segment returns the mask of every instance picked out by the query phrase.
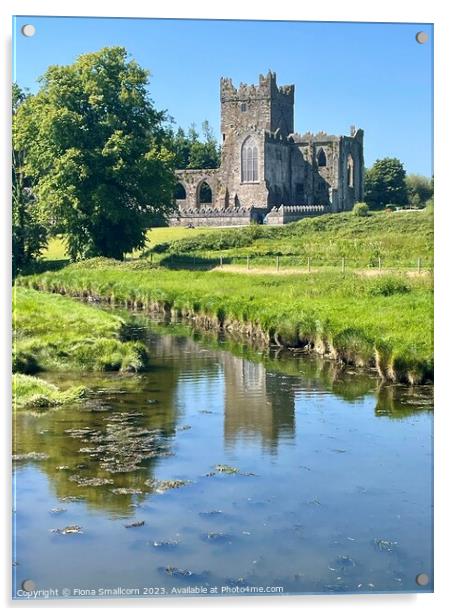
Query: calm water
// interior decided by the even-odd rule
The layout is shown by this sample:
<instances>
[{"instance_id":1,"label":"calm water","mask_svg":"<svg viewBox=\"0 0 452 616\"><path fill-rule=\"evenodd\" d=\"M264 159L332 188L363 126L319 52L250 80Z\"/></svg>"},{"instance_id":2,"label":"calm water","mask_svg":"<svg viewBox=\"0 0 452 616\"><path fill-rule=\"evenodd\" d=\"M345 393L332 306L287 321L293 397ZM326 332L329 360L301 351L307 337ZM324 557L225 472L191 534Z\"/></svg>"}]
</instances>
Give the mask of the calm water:
<instances>
[{"instance_id":1,"label":"calm water","mask_svg":"<svg viewBox=\"0 0 452 616\"><path fill-rule=\"evenodd\" d=\"M379 387L376 378L338 371L333 364L270 352L260 354L226 341L214 341L186 335L184 328L152 325L145 331L152 356L152 371L140 376L84 376L84 383L94 391L84 403L42 413L19 412L16 422L14 595L25 580L32 580L38 590L78 596L107 593L170 594L177 592L235 594L259 591L272 593L418 591L432 591L432 584L419 588L414 578L425 571L432 581L432 402L429 388ZM71 375L47 374L46 378L63 386L71 385ZM168 489L162 480L184 480L186 485ZM75 525L83 532L62 532Z\"/></svg>"}]
</instances>

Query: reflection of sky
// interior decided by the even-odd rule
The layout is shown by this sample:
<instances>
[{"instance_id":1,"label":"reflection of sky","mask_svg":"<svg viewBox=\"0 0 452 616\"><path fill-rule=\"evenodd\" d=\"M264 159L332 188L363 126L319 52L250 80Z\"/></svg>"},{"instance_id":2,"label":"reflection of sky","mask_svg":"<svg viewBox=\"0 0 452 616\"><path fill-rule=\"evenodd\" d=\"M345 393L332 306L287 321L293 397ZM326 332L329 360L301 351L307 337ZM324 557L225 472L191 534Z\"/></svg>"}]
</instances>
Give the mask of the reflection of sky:
<instances>
[{"instance_id":1,"label":"reflection of sky","mask_svg":"<svg viewBox=\"0 0 452 616\"><path fill-rule=\"evenodd\" d=\"M17 580L32 579L40 586L187 586L187 578L170 577L163 571L168 565L196 572L198 583L215 584L242 577L252 584L265 585L279 581L290 592L321 592L337 590L417 590L414 580L419 571L432 572L432 414L419 412L396 420L375 414L375 393L361 394L351 402L328 391L320 382L307 384L304 378L267 371L264 366L223 352L206 350L190 341L187 345L167 337L159 347L150 349L156 369L138 379L136 392L117 396L117 410L143 412L139 425L167 423L166 414L177 418L176 432L168 440L173 456L153 459L152 474L157 479L190 479L190 486L136 500L137 508L122 512L123 519L110 511L111 486L100 487L95 508L84 502L58 502L55 491L55 473L47 472L63 462L67 453L64 432L73 421L81 427L104 421L100 415L72 408L68 416L63 409L38 416L26 416L18 427L26 430L27 446L52 454L48 461L19 465L17 485ZM60 536L48 530L78 523L84 530L84 535ZM209 476L217 465L230 465L252 476L216 474ZM153 541L181 541L172 552L153 548ZM274 405L260 417L252 397ZM335 571L344 556L356 564L347 571ZM226 534L226 543L217 543L206 536L209 532ZM143 527L126 530L123 525L130 520L145 520ZM394 547L390 552L379 549L375 541L387 541ZM263 445L269 433L276 442L270 453ZM54 516L49 510L62 505L68 511ZM114 483L122 485L125 478L116 474ZM151 396L162 403L145 404ZM251 395L251 404L246 407L246 395Z\"/></svg>"},{"instance_id":2,"label":"reflection of sky","mask_svg":"<svg viewBox=\"0 0 452 616\"><path fill-rule=\"evenodd\" d=\"M280 84L295 84L295 129L299 132L324 130L334 134L348 134L351 123L365 130L365 156L367 166L383 156L397 156L404 162L408 172L432 173L432 86L433 30L432 25L348 23L221 21L32 17L36 30L35 37L28 39L18 34L15 41L15 79L23 86L35 91L37 78L52 64L72 63L78 55L112 45L124 45L137 61L152 72L150 92L158 108L167 110L184 129L194 122L199 126L207 118L219 137L219 76L230 76L234 82L256 83L259 75L270 68L276 72ZM415 35L421 28L431 36L428 44L420 45L415 42ZM22 25L30 22L32 18L18 17L14 32L19 33Z\"/></svg>"}]
</instances>

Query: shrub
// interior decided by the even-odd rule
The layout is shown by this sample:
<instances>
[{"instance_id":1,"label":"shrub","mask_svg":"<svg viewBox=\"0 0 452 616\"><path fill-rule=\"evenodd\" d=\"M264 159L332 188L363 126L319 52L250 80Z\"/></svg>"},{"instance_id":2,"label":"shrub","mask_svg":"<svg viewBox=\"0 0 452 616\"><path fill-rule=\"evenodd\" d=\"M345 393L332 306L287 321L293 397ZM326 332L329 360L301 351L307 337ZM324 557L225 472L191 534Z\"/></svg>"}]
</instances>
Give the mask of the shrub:
<instances>
[{"instance_id":1,"label":"shrub","mask_svg":"<svg viewBox=\"0 0 452 616\"><path fill-rule=\"evenodd\" d=\"M353 213L355 216L364 217L368 216L369 210L369 208L367 204L363 202L356 202L353 208Z\"/></svg>"},{"instance_id":2,"label":"shrub","mask_svg":"<svg viewBox=\"0 0 452 616\"><path fill-rule=\"evenodd\" d=\"M370 288L368 292L370 296L381 296L388 297L397 294L403 294L408 293L412 290L408 283L400 278L390 277L383 277L376 281Z\"/></svg>"}]
</instances>

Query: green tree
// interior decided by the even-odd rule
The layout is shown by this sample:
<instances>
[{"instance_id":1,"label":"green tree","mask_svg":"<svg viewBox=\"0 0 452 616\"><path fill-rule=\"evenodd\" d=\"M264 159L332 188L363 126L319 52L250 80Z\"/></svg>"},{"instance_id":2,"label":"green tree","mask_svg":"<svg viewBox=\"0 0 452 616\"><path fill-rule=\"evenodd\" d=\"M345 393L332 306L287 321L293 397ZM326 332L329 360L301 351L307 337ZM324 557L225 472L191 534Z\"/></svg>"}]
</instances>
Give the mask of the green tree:
<instances>
[{"instance_id":1,"label":"green tree","mask_svg":"<svg viewBox=\"0 0 452 616\"><path fill-rule=\"evenodd\" d=\"M205 169L218 168L220 163L220 149L212 130L207 120L202 123L203 139L201 139L199 133L197 132L195 124L191 125L186 134L181 127L176 132L171 134L171 148L175 157L175 165L177 169Z\"/></svg>"},{"instance_id":2,"label":"green tree","mask_svg":"<svg viewBox=\"0 0 452 616\"><path fill-rule=\"evenodd\" d=\"M36 259L47 242L47 236L46 229L38 220L36 204L29 180L24 173L24 150L18 148L15 142L13 142L12 157L12 258L13 274L15 275ZM12 113L14 118L19 108L27 98L26 93L14 82L12 90Z\"/></svg>"},{"instance_id":3,"label":"green tree","mask_svg":"<svg viewBox=\"0 0 452 616\"><path fill-rule=\"evenodd\" d=\"M428 201L433 195L433 183L432 179L418 174L411 174L406 177L406 182L408 197L408 201L411 206L417 208L424 207Z\"/></svg>"},{"instance_id":4,"label":"green tree","mask_svg":"<svg viewBox=\"0 0 452 616\"><path fill-rule=\"evenodd\" d=\"M175 165L176 169L185 169L188 167L190 160L191 145L189 140L185 134L184 130L180 126L174 135L172 132L171 138L171 142L168 146L172 149L175 159Z\"/></svg>"},{"instance_id":5,"label":"green tree","mask_svg":"<svg viewBox=\"0 0 452 616\"><path fill-rule=\"evenodd\" d=\"M33 184L33 192L41 219L48 227L55 226L65 234L69 255L73 260L101 255L121 259L125 253L144 246L146 231L154 217L167 215L173 207L174 173L174 157L167 146L166 113L156 110L147 93L148 73L129 57L123 47L113 47L80 56L71 66L50 66L40 81L40 91L21 105L15 117L14 136L19 148L26 150L24 169Z\"/></svg>"},{"instance_id":6,"label":"green tree","mask_svg":"<svg viewBox=\"0 0 452 616\"><path fill-rule=\"evenodd\" d=\"M405 180L406 173L402 163L396 158L385 158L376 161L374 165L366 171L365 184L365 202L369 205L371 209L382 209L388 204L406 205L408 201L407 189Z\"/></svg>"},{"instance_id":7,"label":"green tree","mask_svg":"<svg viewBox=\"0 0 452 616\"><path fill-rule=\"evenodd\" d=\"M188 168L194 169L217 168L219 165L219 147L207 120L202 123L203 136L204 138L202 142L198 139L192 143Z\"/></svg>"}]
</instances>

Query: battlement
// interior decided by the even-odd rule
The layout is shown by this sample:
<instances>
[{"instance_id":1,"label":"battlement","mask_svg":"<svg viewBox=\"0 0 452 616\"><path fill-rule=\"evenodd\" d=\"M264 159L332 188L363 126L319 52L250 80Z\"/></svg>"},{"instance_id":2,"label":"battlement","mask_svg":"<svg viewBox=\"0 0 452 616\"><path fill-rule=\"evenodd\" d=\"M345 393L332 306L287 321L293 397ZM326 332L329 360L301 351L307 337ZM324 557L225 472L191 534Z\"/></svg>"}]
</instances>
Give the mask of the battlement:
<instances>
[{"instance_id":1,"label":"battlement","mask_svg":"<svg viewBox=\"0 0 452 616\"><path fill-rule=\"evenodd\" d=\"M267 75L259 75L259 80L258 84L248 84L242 83L237 87L234 86L231 78L221 77L220 82L220 94L222 102L255 99L264 99L280 97L286 98L288 103L293 103L294 99L294 85L289 85L277 86L276 73L269 70Z\"/></svg>"},{"instance_id":2,"label":"battlement","mask_svg":"<svg viewBox=\"0 0 452 616\"><path fill-rule=\"evenodd\" d=\"M316 134L309 132L303 134L293 133L289 135L289 140L297 144L302 143L313 143L326 142L339 141L340 137L335 135L330 135L323 131L320 131Z\"/></svg>"}]
</instances>

